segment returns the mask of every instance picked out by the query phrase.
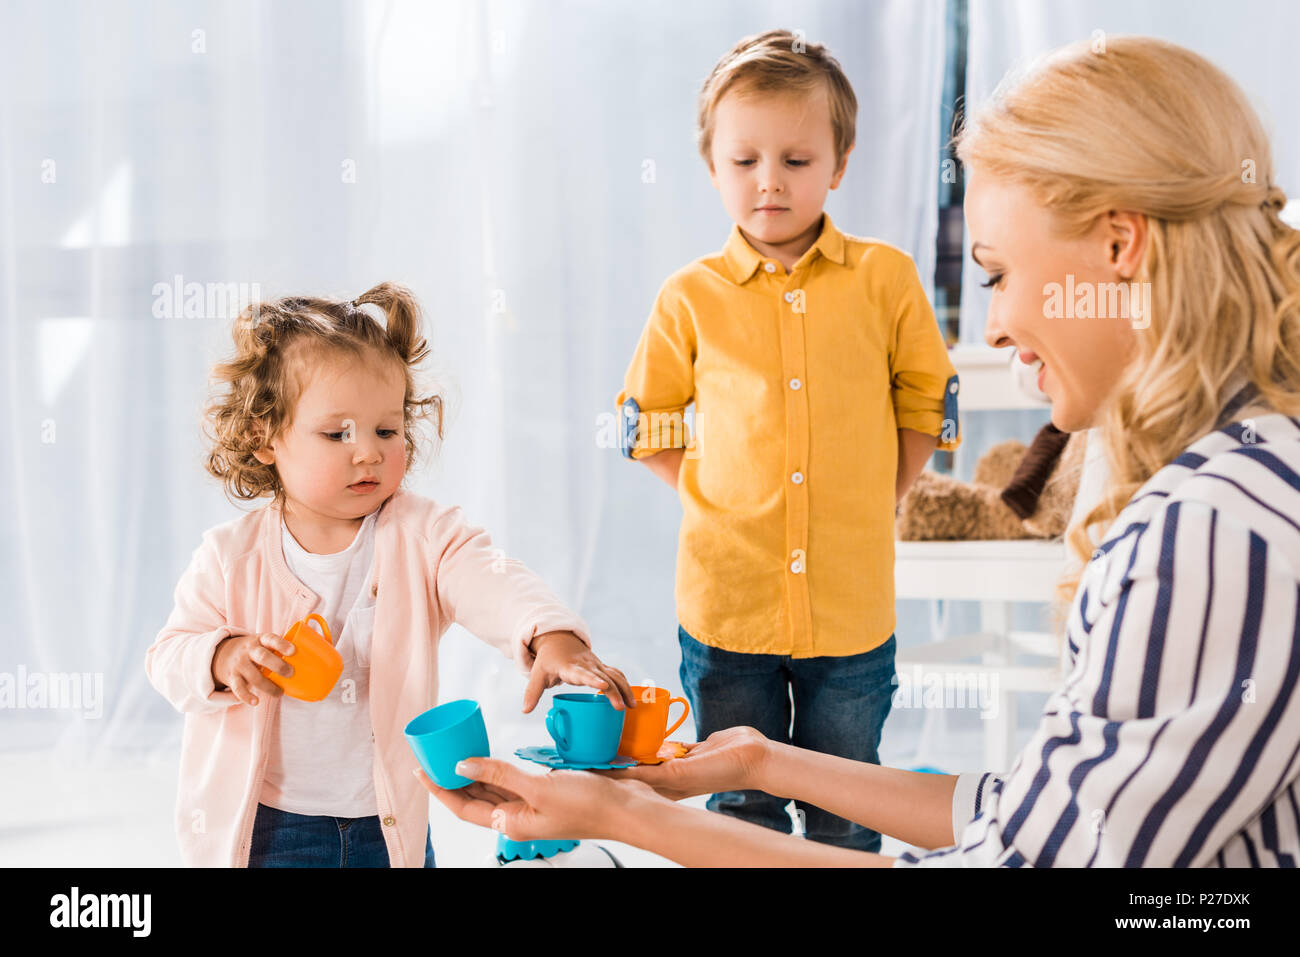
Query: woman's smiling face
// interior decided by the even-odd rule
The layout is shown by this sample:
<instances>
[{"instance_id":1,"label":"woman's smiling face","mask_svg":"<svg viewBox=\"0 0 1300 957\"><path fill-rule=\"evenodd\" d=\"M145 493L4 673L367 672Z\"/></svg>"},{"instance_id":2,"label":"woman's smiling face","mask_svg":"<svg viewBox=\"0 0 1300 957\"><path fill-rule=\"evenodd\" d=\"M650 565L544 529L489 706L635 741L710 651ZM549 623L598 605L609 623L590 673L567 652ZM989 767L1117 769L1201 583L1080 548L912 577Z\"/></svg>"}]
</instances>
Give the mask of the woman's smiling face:
<instances>
[{"instance_id":1,"label":"woman's smiling face","mask_svg":"<svg viewBox=\"0 0 1300 957\"><path fill-rule=\"evenodd\" d=\"M1064 239L1055 228L1051 211L1034 200L1028 188L968 167L964 207L973 258L987 274L992 291L985 333L986 343L996 348L1015 346L1024 362L1043 361L1040 386L1052 401L1052 423L1066 432L1090 428L1132 355L1136 334L1131 314L1082 318L1049 307L1052 289L1083 291L1090 284L1104 306L1107 285L1131 280L1142 262L1147 232L1146 218L1132 212L1114 212L1100 218L1085 236Z\"/></svg>"}]
</instances>

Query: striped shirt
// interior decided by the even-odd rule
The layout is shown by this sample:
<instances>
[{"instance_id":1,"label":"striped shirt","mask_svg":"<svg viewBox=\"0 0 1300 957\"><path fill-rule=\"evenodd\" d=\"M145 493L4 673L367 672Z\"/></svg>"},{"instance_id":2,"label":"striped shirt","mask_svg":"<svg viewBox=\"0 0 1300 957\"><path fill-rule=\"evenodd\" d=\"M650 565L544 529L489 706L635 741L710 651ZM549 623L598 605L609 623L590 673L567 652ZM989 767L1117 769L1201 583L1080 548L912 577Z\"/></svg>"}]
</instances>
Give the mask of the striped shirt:
<instances>
[{"instance_id":1,"label":"striped shirt","mask_svg":"<svg viewBox=\"0 0 1300 957\"><path fill-rule=\"evenodd\" d=\"M1300 858L1300 520L1300 419L1267 412L1208 433L1156 474L1132 497L1085 568L1067 624L1063 658L1064 686L1048 699L1034 734L1006 774L959 774L953 804L955 846L929 851L912 848L896 859L895 866L1295 867Z\"/></svg>"}]
</instances>

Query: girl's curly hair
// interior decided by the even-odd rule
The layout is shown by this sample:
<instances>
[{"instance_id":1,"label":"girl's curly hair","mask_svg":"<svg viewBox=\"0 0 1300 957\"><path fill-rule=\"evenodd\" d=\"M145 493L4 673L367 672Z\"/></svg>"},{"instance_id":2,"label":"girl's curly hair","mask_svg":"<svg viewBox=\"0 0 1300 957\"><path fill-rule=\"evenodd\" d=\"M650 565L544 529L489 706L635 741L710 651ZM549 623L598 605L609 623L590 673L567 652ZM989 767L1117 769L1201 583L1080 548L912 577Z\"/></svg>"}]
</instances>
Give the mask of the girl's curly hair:
<instances>
[{"instance_id":1,"label":"girl's curly hair","mask_svg":"<svg viewBox=\"0 0 1300 957\"><path fill-rule=\"evenodd\" d=\"M424 417L434 418L438 440L443 438L443 401L441 395L418 396L413 370L428 354L419 305L410 291L402 285L384 282L351 301L320 298L292 297L252 304L241 311L234 324L235 356L215 366L210 380L230 388L210 401L205 409L204 430L211 444L205 463L207 471L222 481L229 498L249 500L271 495L283 503L284 492L275 466L262 463L253 455L291 426L297 402L307 385L310 370L326 360L339 359L383 364L396 359L405 377L404 426L407 471L416 462L421 435L416 425ZM377 305L387 318L382 326L364 306Z\"/></svg>"}]
</instances>

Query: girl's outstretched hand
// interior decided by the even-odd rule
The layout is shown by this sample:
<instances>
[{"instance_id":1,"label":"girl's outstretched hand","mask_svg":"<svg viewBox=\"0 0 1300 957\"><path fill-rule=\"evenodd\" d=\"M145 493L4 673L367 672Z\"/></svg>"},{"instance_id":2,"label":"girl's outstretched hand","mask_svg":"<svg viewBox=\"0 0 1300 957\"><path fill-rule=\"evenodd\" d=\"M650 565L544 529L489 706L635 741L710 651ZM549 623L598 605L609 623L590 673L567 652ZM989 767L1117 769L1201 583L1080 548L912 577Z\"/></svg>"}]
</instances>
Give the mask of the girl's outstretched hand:
<instances>
[{"instance_id":1,"label":"girl's outstretched hand","mask_svg":"<svg viewBox=\"0 0 1300 957\"><path fill-rule=\"evenodd\" d=\"M456 772L474 781L462 789L447 790L435 785L419 767L413 773L437 799L462 820L499 831L514 841L602 839L620 840L627 817L647 802L664 801L647 785L633 781L616 781L583 771L557 770L540 775L528 773L503 760L473 757L457 765Z\"/></svg>"},{"instance_id":2,"label":"girl's outstretched hand","mask_svg":"<svg viewBox=\"0 0 1300 957\"><path fill-rule=\"evenodd\" d=\"M572 632L558 631L539 635L533 640L535 658L524 694L523 712L527 713L533 710L545 690L561 683L590 687L606 695L617 711L636 706L630 683L621 671L604 663Z\"/></svg>"}]
</instances>

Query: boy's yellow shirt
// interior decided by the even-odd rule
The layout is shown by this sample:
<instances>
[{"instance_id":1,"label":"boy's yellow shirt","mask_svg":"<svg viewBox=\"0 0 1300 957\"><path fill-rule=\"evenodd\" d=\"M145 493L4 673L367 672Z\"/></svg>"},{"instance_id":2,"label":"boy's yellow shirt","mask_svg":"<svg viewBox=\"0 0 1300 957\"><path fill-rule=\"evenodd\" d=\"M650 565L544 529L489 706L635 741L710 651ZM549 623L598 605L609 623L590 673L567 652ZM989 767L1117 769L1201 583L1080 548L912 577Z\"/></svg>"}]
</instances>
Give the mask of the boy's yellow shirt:
<instances>
[{"instance_id":1,"label":"boy's yellow shirt","mask_svg":"<svg viewBox=\"0 0 1300 957\"><path fill-rule=\"evenodd\" d=\"M686 632L706 644L732 651L810 657L860 654L884 643L895 631L894 526L899 427L937 436L939 449L957 449L956 374L911 257L887 243L842 234L825 214L821 234L788 274L780 262L757 253L735 226L723 250L687 265L664 281L619 392L623 454L637 459L666 448L685 447L678 487L683 509L674 586L678 618ZM693 401L694 429L672 428Z\"/></svg>"}]
</instances>

